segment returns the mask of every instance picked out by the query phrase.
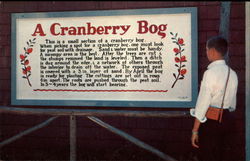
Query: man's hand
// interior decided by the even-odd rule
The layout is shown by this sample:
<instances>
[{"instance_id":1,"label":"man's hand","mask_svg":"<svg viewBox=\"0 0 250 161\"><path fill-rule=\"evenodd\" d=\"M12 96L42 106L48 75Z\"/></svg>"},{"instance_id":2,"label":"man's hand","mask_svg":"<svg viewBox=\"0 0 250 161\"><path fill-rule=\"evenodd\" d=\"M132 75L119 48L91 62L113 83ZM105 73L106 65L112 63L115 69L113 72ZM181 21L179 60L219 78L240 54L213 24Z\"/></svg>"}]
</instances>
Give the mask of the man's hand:
<instances>
[{"instance_id":1,"label":"man's hand","mask_svg":"<svg viewBox=\"0 0 250 161\"><path fill-rule=\"evenodd\" d=\"M201 124L199 120L196 118L194 122L194 127L193 125L192 133L191 142L193 147L198 148L200 147L197 145L199 142L199 138L198 133L200 125Z\"/></svg>"},{"instance_id":2,"label":"man's hand","mask_svg":"<svg viewBox=\"0 0 250 161\"><path fill-rule=\"evenodd\" d=\"M192 145L193 147L198 148L200 147L197 145L199 141L199 139L198 132L193 132L192 135L191 139Z\"/></svg>"}]
</instances>

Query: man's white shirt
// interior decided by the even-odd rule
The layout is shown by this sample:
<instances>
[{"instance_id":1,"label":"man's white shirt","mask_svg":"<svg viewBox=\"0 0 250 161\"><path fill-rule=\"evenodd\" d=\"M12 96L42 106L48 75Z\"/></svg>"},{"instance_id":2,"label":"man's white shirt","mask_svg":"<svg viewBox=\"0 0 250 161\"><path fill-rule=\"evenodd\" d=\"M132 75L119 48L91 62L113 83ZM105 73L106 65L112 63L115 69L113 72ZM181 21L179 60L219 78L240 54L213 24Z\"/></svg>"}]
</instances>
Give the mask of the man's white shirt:
<instances>
[{"instance_id":1,"label":"man's white shirt","mask_svg":"<svg viewBox=\"0 0 250 161\"><path fill-rule=\"evenodd\" d=\"M198 97L195 109L190 109L190 114L194 117L195 117L202 123L204 123L207 119L205 116L209 106L220 108L222 101L225 87L228 73L228 67L225 62L224 60L218 60L213 62L206 68L208 68L204 73L202 80ZM224 104L223 109L228 109L233 112L236 108L236 96L238 84L238 80L236 72L230 68L230 74L224 100Z\"/></svg>"}]
</instances>

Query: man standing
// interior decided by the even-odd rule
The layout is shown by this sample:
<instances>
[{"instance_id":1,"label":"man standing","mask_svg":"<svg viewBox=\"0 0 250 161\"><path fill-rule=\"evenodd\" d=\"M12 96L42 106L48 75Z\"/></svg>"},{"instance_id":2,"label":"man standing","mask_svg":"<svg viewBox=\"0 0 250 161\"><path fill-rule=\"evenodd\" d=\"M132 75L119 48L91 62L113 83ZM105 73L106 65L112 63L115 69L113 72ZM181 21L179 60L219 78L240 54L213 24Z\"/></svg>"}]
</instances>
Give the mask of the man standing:
<instances>
[{"instance_id":1,"label":"man standing","mask_svg":"<svg viewBox=\"0 0 250 161\"><path fill-rule=\"evenodd\" d=\"M220 36L216 36L211 38L207 42L206 47L207 59L211 62L207 68L203 76L197 101L195 109L191 109L190 113L195 119L191 138L192 146L199 149L198 151L199 155L199 159L203 161L218 161L222 159L222 150L224 142L223 141L228 133L228 128L233 125L228 126L233 118L232 113L236 108L236 96L238 83L238 79L236 73L230 68L226 64L224 58L228 50L228 45L227 40ZM228 83L226 89L224 100L222 123L217 122L219 121L211 120L206 118L206 114L209 107L214 107L221 108L223 97L225 91L225 87L227 80L229 70L230 70L230 74L228 79Z\"/></svg>"}]
</instances>

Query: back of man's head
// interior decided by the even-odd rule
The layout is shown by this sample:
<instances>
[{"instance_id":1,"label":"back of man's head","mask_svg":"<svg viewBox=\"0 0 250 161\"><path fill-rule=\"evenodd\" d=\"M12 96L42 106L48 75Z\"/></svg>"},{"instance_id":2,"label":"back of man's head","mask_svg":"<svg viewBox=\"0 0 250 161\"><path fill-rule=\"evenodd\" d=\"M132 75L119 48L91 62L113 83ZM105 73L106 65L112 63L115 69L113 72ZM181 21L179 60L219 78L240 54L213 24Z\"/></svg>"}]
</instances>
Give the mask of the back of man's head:
<instances>
[{"instance_id":1,"label":"back of man's head","mask_svg":"<svg viewBox=\"0 0 250 161\"><path fill-rule=\"evenodd\" d=\"M228 44L226 39L221 36L213 36L215 37L211 37L207 42L207 46L209 49L213 48L221 54L222 57L223 55L223 57L227 54L228 48Z\"/></svg>"}]
</instances>

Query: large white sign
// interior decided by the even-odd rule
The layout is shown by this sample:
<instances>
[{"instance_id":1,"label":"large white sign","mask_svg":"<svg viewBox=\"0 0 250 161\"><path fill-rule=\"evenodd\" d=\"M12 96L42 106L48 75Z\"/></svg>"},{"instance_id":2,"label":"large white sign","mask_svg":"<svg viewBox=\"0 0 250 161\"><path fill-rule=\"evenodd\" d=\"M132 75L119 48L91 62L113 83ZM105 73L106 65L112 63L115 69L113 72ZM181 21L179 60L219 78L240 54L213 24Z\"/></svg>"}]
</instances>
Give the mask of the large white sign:
<instances>
[{"instance_id":1,"label":"large white sign","mask_svg":"<svg viewBox=\"0 0 250 161\"><path fill-rule=\"evenodd\" d=\"M41 105L68 105L91 106L134 106L147 107L192 106L196 97L197 89L197 61L197 39L196 12L196 8L180 8L178 9L157 9L83 12L43 13L33 13L13 14L12 39L13 74L16 79L12 78L12 85L15 90L12 94L12 104Z\"/></svg>"}]
</instances>

